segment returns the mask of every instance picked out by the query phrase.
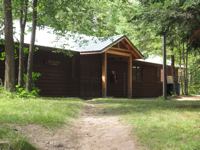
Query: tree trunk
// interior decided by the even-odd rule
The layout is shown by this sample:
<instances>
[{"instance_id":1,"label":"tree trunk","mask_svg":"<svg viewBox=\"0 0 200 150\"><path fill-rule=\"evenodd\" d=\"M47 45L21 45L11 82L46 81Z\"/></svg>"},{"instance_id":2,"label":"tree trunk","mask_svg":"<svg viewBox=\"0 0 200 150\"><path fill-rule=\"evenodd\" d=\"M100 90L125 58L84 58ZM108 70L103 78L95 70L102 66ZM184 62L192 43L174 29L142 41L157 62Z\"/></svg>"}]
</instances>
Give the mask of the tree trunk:
<instances>
[{"instance_id":1,"label":"tree trunk","mask_svg":"<svg viewBox=\"0 0 200 150\"><path fill-rule=\"evenodd\" d=\"M3 3L4 16L5 36L5 51L6 55L5 62L5 84L4 90L8 91L12 91L11 92L15 90L15 54L14 49L13 32L13 25L11 4L11 0L4 0Z\"/></svg>"},{"instance_id":2,"label":"tree trunk","mask_svg":"<svg viewBox=\"0 0 200 150\"><path fill-rule=\"evenodd\" d=\"M187 47L186 58L186 62L185 75L185 95L188 95L188 70L187 66L188 60L188 45Z\"/></svg>"},{"instance_id":3,"label":"tree trunk","mask_svg":"<svg viewBox=\"0 0 200 150\"><path fill-rule=\"evenodd\" d=\"M31 40L29 48L28 62L27 67L27 72L26 87L26 91L29 92L30 92L32 88L31 85L32 79L33 65L33 61L34 49L34 45L36 32L37 16L37 0L33 0L33 13L32 28Z\"/></svg>"},{"instance_id":4,"label":"tree trunk","mask_svg":"<svg viewBox=\"0 0 200 150\"><path fill-rule=\"evenodd\" d=\"M166 37L164 33L163 38L163 98L166 99L167 99L167 82L166 69L167 65L166 67Z\"/></svg>"},{"instance_id":5,"label":"tree trunk","mask_svg":"<svg viewBox=\"0 0 200 150\"><path fill-rule=\"evenodd\" d=\"M181 52L180 41L179 44L179 53L180 57L179 55L179 60L180 66L179 64L180 68L179 66L180 70L180 78L181 84L182 94L183 96L183 90L182 77L182 73L181 60L182 59Z\"/></svg>"},{"instance_id":6,"label":"tree trunk","mask_svg":"<svg viewBox=\"0 0 200 150\"><path fill-rule=\"evenodd\" d=\"M19 63L18 78L18 84L20 88L22 88L24 84L23 75L24 75L23 70L24 72L24 35L26 23L27 17L27 16L28 0L25 1L25 7L26 5L24 17L23 19L23 11L24 11L22 6L21 5L20 16L21 14L20 19L20 26L21 30L20 37L20 41L19 56ZM23 5L23 4L24 3L20 4Z\"/></svg>"},{"instance_id":7,"label":"tree trunk","mask_svg":"<svg viewBox=\"0 0 200 150\"><path fill-rule=\"evenodd\" d=\"M175 71L174 62L174 55L171 55L171 70L173 79L174 91L174 95L177 96L178 94L177 83ZM171 51L173 51L173 48L171 48Z\"/></svg>"},{"instance_id":8,"label":"tree trunk","mask_svg":"<svg viewBox=\"0 0 200 150\"><path fill-rule=\"evenodd\" d=\"M184 69L183 69L183 83L184 83L184 93L186 92L186 88L185 88L186 86L185 86L185 72L187 71L185 70L185 48L184 48L184 42L183 42L183 52L182 53L183 53L183 67ZM185 94L184 94L185 95Z\"/></svg>"}]
</instances>

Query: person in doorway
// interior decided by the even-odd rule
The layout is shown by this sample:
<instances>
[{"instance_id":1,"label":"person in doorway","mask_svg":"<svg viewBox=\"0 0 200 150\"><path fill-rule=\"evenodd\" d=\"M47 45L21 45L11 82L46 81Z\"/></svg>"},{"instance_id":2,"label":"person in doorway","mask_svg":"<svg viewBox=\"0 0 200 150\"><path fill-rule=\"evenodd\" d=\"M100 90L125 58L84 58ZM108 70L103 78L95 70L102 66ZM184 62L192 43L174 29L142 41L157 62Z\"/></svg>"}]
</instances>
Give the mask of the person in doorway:
<instances>
[{"instance_id":1,"label":"person in doorway","mask_svg":"<svg viewBox=\"0 0 200 150\"><path fill-rule=\"evenodd\" d=\"M115 72L116 71L112 71L111 78L111 80L113 83L118 82L117 76Z\"/></svg>"}]
</instances>

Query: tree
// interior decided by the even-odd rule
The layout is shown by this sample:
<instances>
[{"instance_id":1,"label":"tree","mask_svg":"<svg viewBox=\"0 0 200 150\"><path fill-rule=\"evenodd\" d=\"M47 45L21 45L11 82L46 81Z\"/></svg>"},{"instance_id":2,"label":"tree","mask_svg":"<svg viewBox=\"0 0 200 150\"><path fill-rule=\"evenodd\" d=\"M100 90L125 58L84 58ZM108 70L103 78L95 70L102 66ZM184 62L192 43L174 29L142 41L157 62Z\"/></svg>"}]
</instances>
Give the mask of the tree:
<instances>
[{"instance_id":1,"label":"tree","mask_svg":"<svg viewBox=\"0 0 200 150\"><path fill-rule=\"evenodd\" d=\"M177 96L178 94L177 82L175 72L174 58L174 55L171 55L171 69L173 80L174 91L174 95ZM172 53L173 52L173 48L171 48Z\"/></svg>"},{"instance_id":2,"label":"tree","mask_svg":"<svg viewBox=\"0 0 200 150\"><path fill-rule=\"evenodd\" d=\"M33 66L33 61L34 49L35 37L36 33L37 17L37 0L33 0L33 9L32 7L33 11L32 26L31 39L29 49L28 61L27 68L27 72L26 87L26 91L29 92L32 90L31 85L32 78Z\"/></svg>"},{"instance_id":3,"label":"tree","mask_svg":"<svg viewBox=\"0 0 200 150\"><path fill-rule=\"evenodd\" d=\"M11 0L4 0L3 3L4 18L5 36L5 51L6 55L5 60L5 81L4 85L5 85L4 89L7 91L11 91L11 92L15 90L15 56L14 47L13 34L12 11L11 4Z\"/></svg>"},{"instance_id":4,"label":"tree","mask_svg":"<svg viewBox=\"0 0 200 150\"><path fill-rule=\"evenodd\" d=\"M200 6L200 2L196 0L192 2L187 0L181 0L177 1L173 0L172 1L166 0L155 0L151 1L143 0L139 0L139 4L134 7L134 13L132 13L129 17L129 22L135 25L137 24L141 24L143 26L139 26L134 27L137 28L142 31L146 31L146 28L150 29L153 33L154 34L159 35L163 35L165 32L167 37L173 37L172 41L177 41L177 36L180 37L181 41L182 41L186 42L191 35L199 28L199 24L200 20L199 21L200 12L199 10ZM196 43L194 40L190 47L192 47L196 48L200 46L198 37L195 37ZM187 95L187 67L186 67L185 72L185 76L184 85L186 93ZM189 49L187 51L183 53L183 57L185 54L187 60L188 53ZM167 45L174 48L174 45L170 45L170 43ZM174 64L173 60L174 60L172 56L172 65ZM187 61L185 61L185 66L188 66L187 65ZM170 54L174 55L173 53ZM185 58L183 61L184 62Z\"/></svg>"},{"instance_id":5,"label":"tree","mask_svg":"<svg viewBox=\"0 0 200 150\"><path fill-rule=\"evenodd\" d=\"M24 83L23 76L24 78L24 37L26 24L27 18L28 4L28 0L24 0L20 1L20 27L21 31L20 36L20 40L19 55L19 62L18 77L18 84L20 88L22 88Z\"/></svg>"}]
</instances>

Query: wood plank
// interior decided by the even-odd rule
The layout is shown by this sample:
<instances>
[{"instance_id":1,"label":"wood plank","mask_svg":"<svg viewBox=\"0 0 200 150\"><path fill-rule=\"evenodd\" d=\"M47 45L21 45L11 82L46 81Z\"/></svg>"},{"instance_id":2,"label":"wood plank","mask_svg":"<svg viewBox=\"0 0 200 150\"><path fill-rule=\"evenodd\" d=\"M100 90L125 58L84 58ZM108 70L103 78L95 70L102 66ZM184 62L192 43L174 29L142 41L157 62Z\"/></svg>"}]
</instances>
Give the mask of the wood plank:
<instances>
[{"instance_id":1,"label":"wood plank","mask_svg":"<svg viewBox=\"0 0 200 150\"><path fill-rule=\"evenodd\" d=\"M132 54L129 53L121 52L114 50L113 50L110 49L106 51L106 53L108 53L122 56L130 56Z\"/></svg>"},{"instance_id":2,"label":"wood plank","mask_svg":"<svg viewBox=\"0 0 200 150\"><path fill-rule=\"evenodd\" d=\"M141 58L141 56L140 56L135 48L131 46L131 44L128 40L124 39L121 41L129 50L130 50L134 57L135 56L137 58Z\"/></svg>"},{"instance_id":3,"label":"wood plank","mask_svg":"<svg viewBox=\"0 0 200 150\"><path fill-rule=\"evenodd\" d=\"M141 58L136 51L132 49L131 52L133 55L133 57L134 55L136 59L140 59Z\"/></svg>"},{"instance_id":4,"label":"wood plank","mask_svg":"<svg viewBox=\"0 0 200 150\"><path fill-rule=\"evenodd\" d=\"M112 47L109 49L114 50L122 51L126 52L130 52L130 50L120 48Z\"/></svg>"},{"instance_id":5,"label":"wood plank","mask_svg":"<svg viewBox=\"0 0 200 150\"><path fill-rule=\"evenodd\" d=\"M130 47L128 43L127 43L124 39L120 41L130 50Z\"/></svg>"},{"instance_id":6,"label":"wood plank","mask_svg":"<svg viewBox=\"0 0 200 150\"><path fill-rule=\"evenodd\" d=\"M130 55L130 57L128 59L128 98L132 98L132 55Z\"/></svg>"},{"instance_id":7,"label":"wood plank","mask_svg":"<svg viewBox=\"0 0 200 150\"><path fill-rule=\"evenodd\" d=\"M107 95L107 53L104 52L102 55L102 97L106 97Z\"/></svg>"},{"instance_id":8,"label":"wood plank","mask_svg":"<svg viewBox=\"0 0 200 150\"><path fill-rule=\"evenodd\" d=\"M143 57L137 50L133 45L132 47L132 45L126 38L125 40L129 45L131 47L132 51L134 51L137 56L135 57L138 59L144 58ZM127 46L127 45L126 44L126 46ZM134 54L134 56L135 56L135 55Z\"/></svg>"}]
</instances>

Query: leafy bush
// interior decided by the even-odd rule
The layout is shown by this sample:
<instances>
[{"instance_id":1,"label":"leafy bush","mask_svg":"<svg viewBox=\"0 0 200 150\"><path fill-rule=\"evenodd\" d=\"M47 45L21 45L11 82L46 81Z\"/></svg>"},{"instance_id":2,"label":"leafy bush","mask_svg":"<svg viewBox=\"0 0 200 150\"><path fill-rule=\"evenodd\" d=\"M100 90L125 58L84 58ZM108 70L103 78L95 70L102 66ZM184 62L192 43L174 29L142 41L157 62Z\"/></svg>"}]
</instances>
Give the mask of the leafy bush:
<instances>
[{"instance_id":1,"label":"leafy bush","mask_svg":"<svg viewBox=\"0 0 200 150\"><path fill-rule=\"evenodd\" d=\"M39 92L42 91L37 87L35 87L35 83L34 82L38 79L36 78L42 75L39 73L37 73L33 72L32 75L32 90L31 92L27 92L25 89L25 87L26 89L25 84L23 88L20 88L19 85L16 85L16 91L14 92L10 92L4 91L4 90L3 86L0 86L0 94L4 94L2 95L6 98L36 98L34 97L39 96ZM26 80L27 76L28 75L24 74L24 83L26 83Z\"/></svg>"},{"instance_id":2,"label":"leafy bush","mask_svg":"<svg viewBox=\"0 0 200 150\"><path fill-rule=\"evenodd\" d=\"M0 86L0 94L3 94L4 90L4 87L2 86Z\"/></svg>"},{"instance_id":3,"label":"leafy bush","mask_svg":"<svg viewBox=\"0 0 200 150\"><path fill-rule=\"evenodd\" d=\"M31 85L32 89L31 93L36 96L38 96L40 91L42 91L37 87L36 87L34 82L38 79L37 78L41 76L41 74L36 72L32 72L32 81ZM24 83L26 83L27 76L28 75L24 74ZM25 89L25 84L24 87Z\"/></svg>"}]
</instances>

